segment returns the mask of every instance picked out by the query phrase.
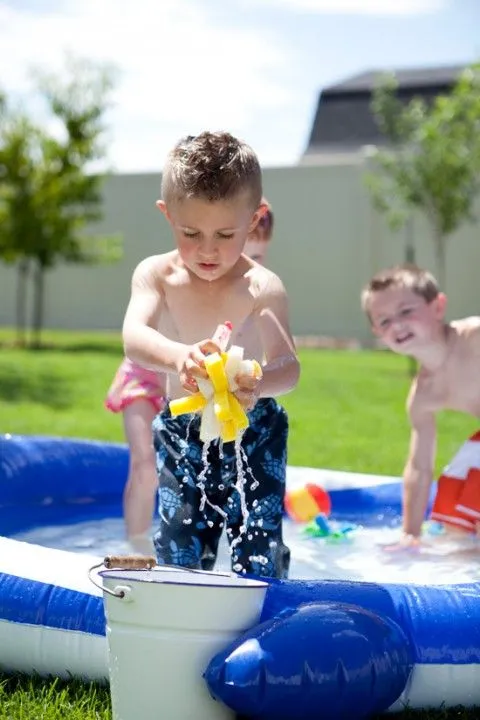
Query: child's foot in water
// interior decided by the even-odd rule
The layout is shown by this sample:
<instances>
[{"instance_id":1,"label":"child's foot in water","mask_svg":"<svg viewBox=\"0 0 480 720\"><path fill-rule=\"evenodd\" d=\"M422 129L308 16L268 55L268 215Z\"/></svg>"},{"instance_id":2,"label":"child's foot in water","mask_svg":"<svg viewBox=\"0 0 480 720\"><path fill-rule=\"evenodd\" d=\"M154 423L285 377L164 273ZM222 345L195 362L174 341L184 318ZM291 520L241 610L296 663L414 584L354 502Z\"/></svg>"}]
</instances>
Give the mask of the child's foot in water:
<instances>
[{"instance_id":1,"label":"child's foot in water","mask_svg":"<svg viewBox=\"0 0 480 720\"><path fill-rule=\"evenodd\" d=\"M403 533L399 541L395 543L382 546L383 551L388 553L409 552L418 552L420 549L422 543L421 538L407 533Z\"/></svg>"}]
</instances>

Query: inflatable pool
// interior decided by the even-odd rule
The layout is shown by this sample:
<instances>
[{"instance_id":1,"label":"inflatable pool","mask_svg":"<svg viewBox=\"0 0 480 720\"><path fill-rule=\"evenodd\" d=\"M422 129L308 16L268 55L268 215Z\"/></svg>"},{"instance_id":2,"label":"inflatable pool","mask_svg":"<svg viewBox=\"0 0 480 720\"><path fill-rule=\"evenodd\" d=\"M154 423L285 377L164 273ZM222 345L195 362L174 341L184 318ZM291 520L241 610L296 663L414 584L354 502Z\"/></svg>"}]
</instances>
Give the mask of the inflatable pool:
<instances>
[{"instance_id":1,"label":"inflatable pool","mask_svg":"<svg viewBox=\"0 0 480 720\"><path fill-rule=\"evenodd\" d=\"M406 703L414 708L480 704L480 582L429 585L325 579L311 576L301 579L270 581L260 624L213 658L204 676L213 695L240 713L264 719L271 717L309 717L321 706L330 708L334 718L348 717L352 710L361 714L401 709ZM103 560L98 552L69 551L18 540L43 529L64 526L74 534L81 523L102 523L106 518L120 523L121 496L127 472L128 450L122 445L56 438L0 435L0 665L1 669L104 680L108 677L103 594L88 578L89 569ZM287 481L291 488L307 481L319 483L330 492L334 517L373 526L384 525L399 518L402 491L398 479L289 467Z\"/></svg>"}]
</instances>

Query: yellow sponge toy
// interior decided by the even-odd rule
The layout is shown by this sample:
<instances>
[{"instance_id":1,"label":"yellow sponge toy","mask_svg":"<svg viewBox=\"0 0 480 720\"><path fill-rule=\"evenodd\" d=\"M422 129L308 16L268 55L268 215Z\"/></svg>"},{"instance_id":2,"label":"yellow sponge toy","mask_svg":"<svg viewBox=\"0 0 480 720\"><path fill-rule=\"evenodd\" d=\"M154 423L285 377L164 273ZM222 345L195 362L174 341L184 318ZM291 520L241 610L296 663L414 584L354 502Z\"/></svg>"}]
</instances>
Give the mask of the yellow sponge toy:
<instances>
[{"instance_id":1,"label":"yellow sponge toy","mask_svg":"<svg viewBox=\"0 0 480 720\"><path fill-rule=\"evenodd\" d=\"M238 387L235 381L236 374L249 374L257 378L262 378L262 370L257 360L243 360L243 349L237 346L232 346L228 352L214 353L205 358L205 368L208 374L208 379L198 378L197 383L200 391L189 396L173 400L169 403L170 412L173 417L188 413L201 412L200 439L205 442L220 438L225 442L237 441L249 424L248 418L243 408L233 393Z\"/></svg>"}]
</instances>

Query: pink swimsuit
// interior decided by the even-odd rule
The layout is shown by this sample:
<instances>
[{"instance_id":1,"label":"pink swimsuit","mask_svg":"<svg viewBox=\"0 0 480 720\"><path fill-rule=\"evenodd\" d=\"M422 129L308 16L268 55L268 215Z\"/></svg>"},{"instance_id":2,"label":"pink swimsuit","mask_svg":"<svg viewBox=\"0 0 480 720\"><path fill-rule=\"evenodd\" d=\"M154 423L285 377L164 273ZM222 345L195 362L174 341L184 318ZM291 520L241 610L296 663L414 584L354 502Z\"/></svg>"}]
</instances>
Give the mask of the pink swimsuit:
<instances>
[{"instance_id":1,"label":"pink swimsuit","mask_svg":"<svg viewBox=\"0 0 480 720\"><path fill-rule=\"evenodd\" d=\"M113 412L122 412L126 406L138 399L145 399L152 403L158 413L164 408L166 401L163 393L165 392L161 378L157 372L146 369L125 358L118 369L108 392L105 402L105 407Z\"/></svg>"}]
</instances>

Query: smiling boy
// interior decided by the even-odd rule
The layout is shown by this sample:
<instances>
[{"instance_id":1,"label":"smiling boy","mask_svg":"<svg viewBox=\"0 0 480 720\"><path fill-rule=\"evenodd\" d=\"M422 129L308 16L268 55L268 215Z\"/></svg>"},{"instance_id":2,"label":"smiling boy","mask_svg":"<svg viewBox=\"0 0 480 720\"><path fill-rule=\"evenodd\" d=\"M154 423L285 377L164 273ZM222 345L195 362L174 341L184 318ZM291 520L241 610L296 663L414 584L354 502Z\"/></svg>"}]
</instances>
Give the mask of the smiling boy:
<instances>
[{"instance_id":1,"label":"smiling boy","mask_svg":"<svg viewBox=\"0 0 480 720\"><path fill-rule=\"evenodd\" d=\"M412 383L407 401L407 410L411 428L410 447L403 475L403 535L397 547L416 547L419 543L433 477L436 449L436 414L445 409L456 410L480 418L480 317L473 316L446 323L445 317L447 298L439 289L435 278L427 271L412 265L402 265L381 271L372 278L362 292L362 306L370 321L374 334L393 352L415 358L420 366ZM467 441L440 476L431 518L444 523L447 528L475 533L480 519L480 431Z\"/></svg>"}]
</instances>

